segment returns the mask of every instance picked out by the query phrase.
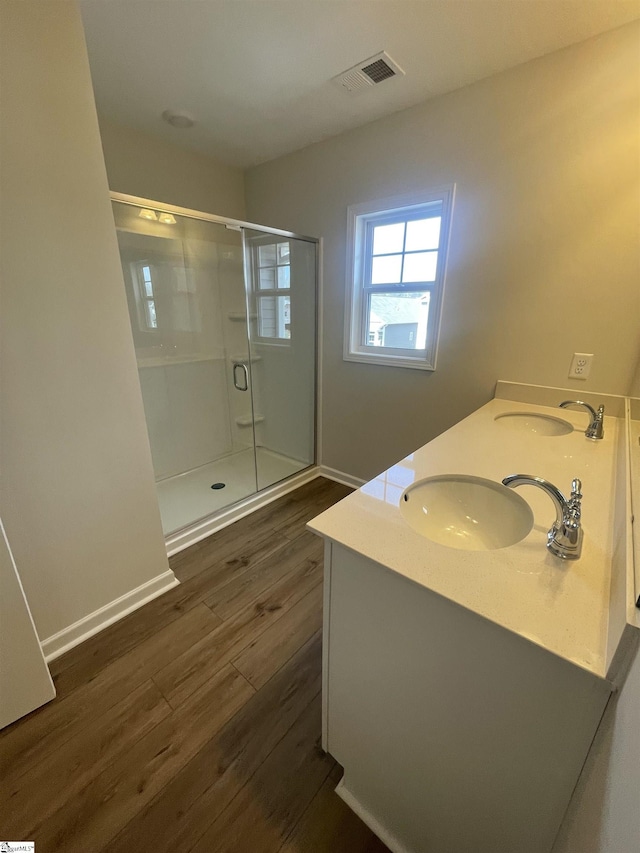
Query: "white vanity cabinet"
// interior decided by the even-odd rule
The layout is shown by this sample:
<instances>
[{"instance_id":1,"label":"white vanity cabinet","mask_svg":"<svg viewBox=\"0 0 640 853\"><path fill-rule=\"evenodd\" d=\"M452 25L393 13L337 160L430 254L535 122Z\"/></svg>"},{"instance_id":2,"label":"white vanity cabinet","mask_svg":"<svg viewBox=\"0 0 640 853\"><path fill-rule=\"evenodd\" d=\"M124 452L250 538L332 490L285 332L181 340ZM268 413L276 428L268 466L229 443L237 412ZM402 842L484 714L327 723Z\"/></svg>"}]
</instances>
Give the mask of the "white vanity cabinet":
<instances>
[{"instance_id":1,"label":"white vanity cabinet","mask_svg":"<svg viewBox=\"0 0 640 853\"><path fill-rule=\"evenodd\" d=\"M609 683L434 593L337 544L326 541L323 745L346 770L337 791L395 853L546 853L550 850L611 691Z\"/></svg>"},{"instance_id":2,"label":"white vanity cabinet","mask_svg":"<svg viewBox=\"0 0 640 853\"><path fill-rule=\"evenodd\" d=\"M309 528L325 539L323 746L345 769L337 792L394 853L550 853L610 696L620 687L640 634L640 611L636 607L632 521L631 411L625 398L590 396L590 404L606 403L604 440L587 440L583 412L563 412L563 430L544 434L536 428L541 417L553 421L566 390L499 382L495 399L310 522ZM532 510L533 526L520 540L504 548L485 548L469 541L449 547L405 519L400 508L406 490L424 479L468 475L497 483L514 473L542 476L566 493L574 477L583 483L583 546L580 560L560 560L544 547L556 511L548 495L536 487L518 490ZM445 504L433 523L448 525Z\"/></svg>"}]
</instances>

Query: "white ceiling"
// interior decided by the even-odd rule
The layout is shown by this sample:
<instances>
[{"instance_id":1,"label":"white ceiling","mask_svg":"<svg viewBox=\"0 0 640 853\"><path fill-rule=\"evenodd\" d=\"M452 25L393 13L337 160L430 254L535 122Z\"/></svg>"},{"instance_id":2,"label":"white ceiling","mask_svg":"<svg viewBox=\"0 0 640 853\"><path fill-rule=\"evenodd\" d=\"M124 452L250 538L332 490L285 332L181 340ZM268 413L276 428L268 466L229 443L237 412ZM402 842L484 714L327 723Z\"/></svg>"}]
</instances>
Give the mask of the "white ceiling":
<instances>
[{"instance_id":1,"label":"white ceiling","mask_svg":"<svg viewBox=\"0 0 640 853\"><path fill-rule=\"evenodd\" d=\"M460 87L526 61L640 18L640 0L82 0L81 4L98 110L105 116L241 166L254 165ZM386 81L351 97L329 81L333 76L384 49L405 70L406 76ZM164 109L185 110L196 116L197 124L189 130L177 130L160 119Z\"/></svg>"}]
</instances>

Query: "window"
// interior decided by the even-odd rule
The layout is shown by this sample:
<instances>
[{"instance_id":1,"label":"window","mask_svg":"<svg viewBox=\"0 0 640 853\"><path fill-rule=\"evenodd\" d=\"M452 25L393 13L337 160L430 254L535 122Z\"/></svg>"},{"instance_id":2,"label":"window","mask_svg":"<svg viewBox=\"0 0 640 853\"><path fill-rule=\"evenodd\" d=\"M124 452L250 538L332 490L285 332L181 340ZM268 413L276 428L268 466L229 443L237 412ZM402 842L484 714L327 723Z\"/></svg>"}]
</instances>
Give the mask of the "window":
<instances>
[{"instance_id":1,"label":"window","mask_svg":"<svg viewBox=\"0 0 640 853\"><path fill-rule=\"evenodd\" d=\"M392 198L350 207L348 211L349 225L349 247L347 277L352 289L347 307L344 360L435 370L437 341L442 302L450 221L454 194L454 185L433 192Z\"/></svg>"},{"instance_id":2,"label":"window","mask_svg":"<svg viewBox=\"0 0 640 853\"><path fill-rule=\"evenodd\" d=\"M140 262L133 265L137 282L138 310L140 327L144 331L156 331L158 327L154 289L151 267L148 262Z\"/></svg>"},{"instance_id":3,"label":"window","mask_svg":"<svg viewBox=\"0 0 640 853\"><path fill-rule=\"evenodd\" d=\"M271 242L254 245L253 259L254 263L254 289L256 300L258 328L258 337L268 340L288 340L291 336L291 297L290 293L291 253L289 241L280 239L275 243L271 237Z\"/></svg>"}]
</instances>

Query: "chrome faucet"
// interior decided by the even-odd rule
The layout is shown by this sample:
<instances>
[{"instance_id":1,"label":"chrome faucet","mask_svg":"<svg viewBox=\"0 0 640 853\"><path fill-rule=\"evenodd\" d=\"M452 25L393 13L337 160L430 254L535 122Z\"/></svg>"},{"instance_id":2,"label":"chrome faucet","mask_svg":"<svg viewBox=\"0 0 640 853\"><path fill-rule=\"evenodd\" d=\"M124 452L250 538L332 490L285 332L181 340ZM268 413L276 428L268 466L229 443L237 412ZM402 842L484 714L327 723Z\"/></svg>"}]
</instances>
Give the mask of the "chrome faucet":
<instances>
[{"instance_id":1,"label":"chrome faucet","mask_svg":"<svg viewBox=\"0 0 640 853\"><path fill-rule=\"evenodd\" d=\"M562 559L576 560L581 556L583 533L581 526L581 481L577 479L572 480L571 495L567 500L557 487L545 479L525 474L515 474L507 477L502 481L504 485L511 488L523 485L532 485L543 489L553 501L556 509L556 519L547 535L547 548L556 556Z\"/></svg>"},{"instance_id":2,"label":"chrome faucet","mask_svg":"<svg viewBox=\"0 0 640 853\"><path fill-rule=\"evenodd\" d=\"M604 435L604 425L603 421L604 415L604 405L599 405L597 412L590 404L580 401L569 401L560 402L559 407L564 408L571 406L583 406L589 411L591 420L585 432L585 436L590 439L596 440L603 439Z\"/></svg>"}]
</instances>

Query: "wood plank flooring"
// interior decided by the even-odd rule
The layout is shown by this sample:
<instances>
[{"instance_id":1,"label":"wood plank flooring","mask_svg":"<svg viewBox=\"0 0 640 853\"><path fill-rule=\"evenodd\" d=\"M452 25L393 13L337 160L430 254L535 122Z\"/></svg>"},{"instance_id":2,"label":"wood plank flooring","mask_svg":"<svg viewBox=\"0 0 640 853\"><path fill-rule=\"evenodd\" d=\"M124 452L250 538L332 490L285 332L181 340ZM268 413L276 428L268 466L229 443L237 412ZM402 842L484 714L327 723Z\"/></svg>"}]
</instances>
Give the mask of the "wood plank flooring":
<instances>
[{"instance_id":1,"label":"wood plank flooring","mask_svg":"<svg viewBox=\"0 0 640 853\"><path fill-rule=\"evenodd\" d=\"M342 770L320 749L322 585L322 542L304 529L307 521L348 494L349 488L319 478L173 557L169 562L182 584L56 660L51 667L58 695L52 702L0 732L0 838L35 840L37 853L191 853L385 853L387 849L333 792Z\"/></svg>"}]
</instances>

